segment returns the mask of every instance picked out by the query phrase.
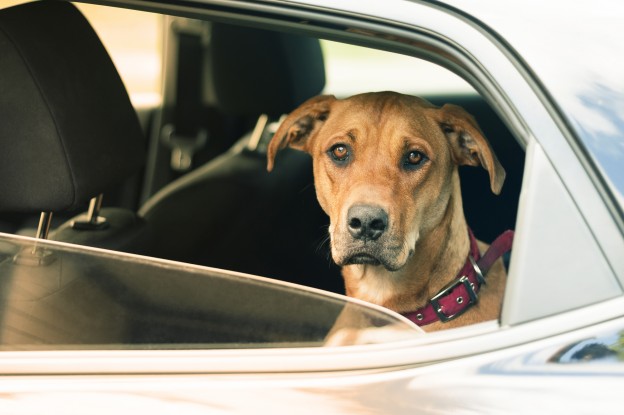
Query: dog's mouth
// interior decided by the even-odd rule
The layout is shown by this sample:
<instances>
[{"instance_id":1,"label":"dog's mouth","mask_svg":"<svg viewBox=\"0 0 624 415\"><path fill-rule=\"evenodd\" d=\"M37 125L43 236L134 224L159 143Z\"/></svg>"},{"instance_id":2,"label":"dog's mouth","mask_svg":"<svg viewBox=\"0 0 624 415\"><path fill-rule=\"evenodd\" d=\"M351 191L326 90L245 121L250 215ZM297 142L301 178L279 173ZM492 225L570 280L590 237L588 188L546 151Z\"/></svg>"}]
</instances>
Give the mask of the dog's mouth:
<instances>
[{"instance_id":1,"label":"dog's mouth","mask_svg":"<svg viewBox=\"0 0 624 415\"><path fill-rule=\"evenodd\" d=\"M401 234L397 235L388 233L376 240L365 240L352 238L348 232L342 231L338 232L334 229L331 235L331 246L332 258L338 266L360 265L378 267L382 267L391 272L396 272L403 268L406 264L409 258L414 254L415 244L411 239L417 239L410 235L408 240Z\"/></svg>"},{"instance_id":2,"label":"dog's mouth","mask_svg":"<svg viewBox=\"0 0 624 415\"><path fill-rule=\"evenodd\" d=\"M345 262L345 265L351 265L355 264L364 265L382 265L382 262L376 257L366 253L359 253L349 257Z\"/></svg>"},{"instance_id":3,"label":"dog's mouth","mask_svg":"<svg viewBox=\"0 0 624 415\"><path fill-rule=\"evenodd\" d=\"M410 249L407 255L402 256L398 256L394 250L389 251L380 250L382 251L377 252L371 249L365 250L353 250L346 255L339 256L334 258L339 266L354 265L361 265L382 266L389 271L398 271L404 266L408 258L412 255L414 251Z\"/></svg>"}]
</instances>

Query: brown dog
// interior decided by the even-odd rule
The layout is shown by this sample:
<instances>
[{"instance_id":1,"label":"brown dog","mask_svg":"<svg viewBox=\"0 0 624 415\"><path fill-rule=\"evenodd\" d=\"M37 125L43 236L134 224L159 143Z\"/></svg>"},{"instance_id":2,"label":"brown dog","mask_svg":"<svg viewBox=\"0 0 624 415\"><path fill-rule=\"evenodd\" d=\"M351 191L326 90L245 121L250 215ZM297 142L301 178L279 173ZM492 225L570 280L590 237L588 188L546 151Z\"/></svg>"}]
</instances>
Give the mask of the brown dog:
<instances>
[{"instance_id":1,"label":"brown dog","mask_svg":"<svg viewBox=\"0 0 624 415\"><path fill-rule=\"evenodd\" d=\"M439 109L423 99L391 92L359 94L343 101L331 96L320 96L309 100L296 109L282 122L268 148L268 171L272 170L277 151L288 146L308 152L313 158L314 174L317 196L321 206L329 216L332 258L342 269L347 295L383 306L401 313L410 313L422 307L454 279L467 262L471 241L463 212L458 165L483 166L489 173L491 190L496 194L500 192L505 176L505 172L472 116L459 107L447 104ZM498 260L489 270L486 286L480 291L478 303L460 318L444 323L438 321L425 327L429 331L498 318L506 277L502 261ZM479 242L481 251L488 246Z\"/></svg>"}]
</instances>

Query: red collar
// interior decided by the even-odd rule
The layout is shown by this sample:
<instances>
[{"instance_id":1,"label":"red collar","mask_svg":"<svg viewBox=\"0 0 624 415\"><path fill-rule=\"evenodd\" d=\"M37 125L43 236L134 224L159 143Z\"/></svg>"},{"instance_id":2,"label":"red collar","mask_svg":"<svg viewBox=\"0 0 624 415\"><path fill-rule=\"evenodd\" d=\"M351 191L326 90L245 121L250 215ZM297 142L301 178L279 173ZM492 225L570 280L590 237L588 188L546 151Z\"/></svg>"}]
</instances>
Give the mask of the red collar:
<instances>
[{"instance_id":1,"label":"red collar","mask_svg":"<svg viewBox=\"0 0 624 415\"><path fill-rule=\"evenodd\" d=\"M497 259L510 250L513 241L514 231L508 230L500 235L490 246L486 252L481 258L476 239L469 228L470 251L463 267L454 281L449 284L428 301L426 305L412 312L404 313L406 317L419 326L424 326L437 321L447 322L461 315L478 301L478 293L485 280L484 276Z\"/></svg>"}]
</instances>

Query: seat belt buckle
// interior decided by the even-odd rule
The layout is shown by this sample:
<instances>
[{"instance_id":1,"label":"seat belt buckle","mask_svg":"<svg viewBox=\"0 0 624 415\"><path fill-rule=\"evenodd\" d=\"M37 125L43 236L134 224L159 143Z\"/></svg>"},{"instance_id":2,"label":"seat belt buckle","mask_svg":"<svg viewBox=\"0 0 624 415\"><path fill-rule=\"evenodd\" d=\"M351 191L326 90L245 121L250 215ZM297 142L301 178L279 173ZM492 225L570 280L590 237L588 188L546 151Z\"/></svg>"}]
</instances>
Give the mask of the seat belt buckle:
<instances>
[{"instance_id":1,"label":"seat belt buckle","mask_svg":"<svg viewBox=\"0 0 624 415\"><path fill-rule=\"evenodd\" d=\"M193 137L179 135L175 133L175 127L171 124L166 124L161 131L161 140L164 145L171 149L171 156L170 165L171 169L177 172L186 172L190 170L192 166L192 160L195 153L199 150L204 147L208 139L208 132L204 129L199 129L197 135Z\"/></svg>"}]
</instances>

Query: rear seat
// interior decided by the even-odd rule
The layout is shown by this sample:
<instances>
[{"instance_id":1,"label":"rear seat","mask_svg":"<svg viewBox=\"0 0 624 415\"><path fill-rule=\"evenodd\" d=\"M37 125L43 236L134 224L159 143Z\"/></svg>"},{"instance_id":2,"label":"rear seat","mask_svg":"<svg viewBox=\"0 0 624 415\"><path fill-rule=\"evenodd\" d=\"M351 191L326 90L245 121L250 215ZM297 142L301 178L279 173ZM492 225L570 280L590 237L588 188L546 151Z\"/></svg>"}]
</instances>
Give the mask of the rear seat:
<instances>
[{"instance_id":1,"label":"rear seat","mask_svg":"<svg viewBox=\"0 0 624 415\"><path fill-rule=\"evenodd\" d=\"M308 155L292 150L280 155L279 168L269 174L266 170L266 155L262 144L252 149L247 147L249 135L227 152L166 186L149 199L139 211L153 230L153 256L256 274L338 292L343 291L343 283L336 266L331 263L328 244L324 244L328 221L316 200L313 184L311 160ZM264 112L273 121L309 98L322 92L325 83L323 59L318 39L248 28L214 24L211 39L213 80L218 104L222 113L258 117Z\"/></svg>"}]
</instances>

